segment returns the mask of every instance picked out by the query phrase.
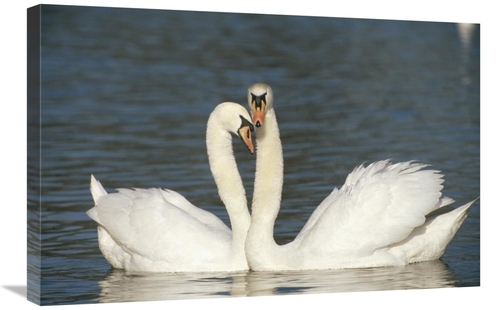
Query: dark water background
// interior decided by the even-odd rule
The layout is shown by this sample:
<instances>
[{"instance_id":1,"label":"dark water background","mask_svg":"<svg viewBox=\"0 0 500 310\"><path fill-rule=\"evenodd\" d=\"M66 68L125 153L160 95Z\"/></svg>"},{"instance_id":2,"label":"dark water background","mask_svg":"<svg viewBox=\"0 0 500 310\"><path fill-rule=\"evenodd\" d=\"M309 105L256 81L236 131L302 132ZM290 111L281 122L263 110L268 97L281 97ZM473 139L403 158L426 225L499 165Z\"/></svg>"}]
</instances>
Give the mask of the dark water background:
<instances>
[{"instance_id":1,"label":"dark water background","mask_svg":"<svg viewBox=\"0 0 500 310\"><path fill-rule=\"evenodd\" d=\"M46 305L124 301L177 299L237 296L475 286L480 285L480 201L476 202L463 226L439 261L394 268L297 272L134 274L112 269L98 250L96 226L84 213L94 205L89 190L90 174L94 174L108 191L121 187L165 187L183 194L194 204L214 213L229 223L208 167L205 145L205 127L209 114L220 101L235 101L246 105L246 88L254 82L265 82L273 87L285 158L285 182L282 207L274 230L277 243L291 242L320 201L336 186L341 186L347 174L358 164L388 158L401 161L414 159L428 163L446 175L444 194L454 198L460 205L480 196L480 157L479 26L450 23L416 22L147 10L43 6L42 13L41 205L41 302ZM235 138L235 152L249 201L252 195L255 159ZM29 188L28 197L36 197L37 192ZM37 259L29 254L27 259L33 262Z\"/></svg>"}]
</instances>

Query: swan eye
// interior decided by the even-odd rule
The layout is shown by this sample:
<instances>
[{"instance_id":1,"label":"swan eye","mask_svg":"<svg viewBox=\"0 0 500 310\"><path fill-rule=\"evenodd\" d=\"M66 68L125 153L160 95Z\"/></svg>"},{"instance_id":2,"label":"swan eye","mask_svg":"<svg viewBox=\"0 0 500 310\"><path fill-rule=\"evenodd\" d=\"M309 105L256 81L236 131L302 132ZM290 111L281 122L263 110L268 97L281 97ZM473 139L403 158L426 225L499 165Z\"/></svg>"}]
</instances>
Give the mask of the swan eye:
<instances>
[{"instance_id":1,"label":"swan eye","mask_svg":"<svg viewBox=\"0 0 500 310\"><path fill-rule=\"evenodd\" d=\"M240 129L244 127L249 127L251 133L252 132L254 131L254 127L252 123L242 116L240 114L241 124L241 125L239 129Z\"/></svg>"}]
</instances>

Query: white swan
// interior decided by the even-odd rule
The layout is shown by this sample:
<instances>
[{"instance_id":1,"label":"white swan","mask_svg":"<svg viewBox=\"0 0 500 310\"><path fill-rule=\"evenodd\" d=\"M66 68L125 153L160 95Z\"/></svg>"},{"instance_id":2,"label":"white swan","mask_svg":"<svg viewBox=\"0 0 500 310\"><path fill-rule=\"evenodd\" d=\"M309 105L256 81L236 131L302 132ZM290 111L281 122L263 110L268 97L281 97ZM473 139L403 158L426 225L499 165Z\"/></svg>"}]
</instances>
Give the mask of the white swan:
<instances>
[{"instance_id":1,"label":"white swan","mask_svg":"<svg viewBox=\"0 0 500 310\"><path fill-rule=\"evenodd\" d=\"M273 228L280 206L283 178L283 156L276 117L273 107L273 90L265 84L254 84L248 90L248 99L252 112L253 122L256 126L257 159L251 220L245 247L248 262L251 270L288 270L354 268L403 265L415 262L438 259L466 217L471 202L450 212L425 219L429 213L454 201L448 197L441 197L443 178L437 171L423 169L426 165L410 162L392 164L387 160L376 162L366 167L361 165L348 175L345 183L340 189L336 189L319 205L293 242L280 246L273 240Z\"/></svg>"},{"instance_id":2,"label":"white swan","mask_svg":"<svg viewBox=\"0 0 500 310\"><path fill-rule=\"evenodd\" d=\"M244 251L244 245L247 231L250 224L250 219L245 192L233 153L231 133L238 135L253 154L253 147L251 136L253 129L247 110L239 104L227 102L217 106L210 116L207 124L206 141L210 167L223 202L227 209L230 219L232 231L216 216L193 205L181 195L173 191L154 188L148 189L118 189L118 193L108 194L95 178L91 176L91 192L96 205L86 213L98 224L99 247L104 256L113 267L130 271L163 272L192 272L249 270Z\"/></svg>"}]
</instances>

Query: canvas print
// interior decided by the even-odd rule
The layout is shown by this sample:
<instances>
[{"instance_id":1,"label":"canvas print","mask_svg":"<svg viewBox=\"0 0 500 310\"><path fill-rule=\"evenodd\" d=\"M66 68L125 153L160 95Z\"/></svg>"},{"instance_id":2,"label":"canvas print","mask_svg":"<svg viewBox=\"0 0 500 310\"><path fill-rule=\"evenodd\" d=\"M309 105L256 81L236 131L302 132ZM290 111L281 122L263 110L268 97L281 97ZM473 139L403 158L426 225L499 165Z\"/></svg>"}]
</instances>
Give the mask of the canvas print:
<instances>
[{"instance_id":1,"label":"canvas print","mask_svg":"<svg viewBox=\"0 0 500 310\"><path fill-rule=\"evenodd\" d=\"M480 89L479 85L480 25L455 22L431 22L96 7L40 5L28 10L28 300L41 305L56 305L279 295L399 290L454 287L480 286Z\"/></svg>"}]
</instances>

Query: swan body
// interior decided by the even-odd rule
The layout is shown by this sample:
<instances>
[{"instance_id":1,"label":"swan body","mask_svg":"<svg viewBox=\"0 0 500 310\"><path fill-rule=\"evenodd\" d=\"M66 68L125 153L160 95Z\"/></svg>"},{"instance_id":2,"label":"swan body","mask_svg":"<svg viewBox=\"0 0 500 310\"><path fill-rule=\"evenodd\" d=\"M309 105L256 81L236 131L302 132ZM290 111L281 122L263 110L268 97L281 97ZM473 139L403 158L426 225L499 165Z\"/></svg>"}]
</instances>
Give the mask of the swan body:
<instances>
[{"instance_id":1,"label":"swan body","mask_svg":"<svg viewBox=\"0 0 500 310\"><path fill-rule=\"evenodd\" d=\"M116 268L144 272L185 272L226 271L247 270L248 266L244 252L244 244L250 220L244 188L236 164L232 147L231 133L238 134L253 154L253 146L250 133L253 129L248 113L245 108L235 103L222 103L211 113L207 125L206 140L210 166L222 200L229 214L232 231L217 216L193 205L184 197L175 191L157 188L145 189L118 189L117 193L108 194L99 182L92 175L90 188L96 206L87 212L88 216L98 223L98 232L99 248L109 263Z\"/></svg>"},{"instance_id":2,"label":"swan body","mask_svg":"<svg viewBox=\"0 0 500 310\"><path fill-rule=\"evenodd\" d=\"M293 270L355 268L403 265L418 262L438 259L464 220L473 201L450 212L427 218L428 214L444 206L451 204L453 200L441 195L443 177L438 171L426 169L426 165L414 162L391 163L388 159L365 166L359 165L347 176L345 184L339 189L335 188L315 210L303 228L292 242L281 246L277 245L273 238L273 228L280 206L283 177L283 156L276 117L273 107L273 90L265 84L253 84L248 91L249 104L252 110L252 120L256 126L257 160L251 220L245 247L248 262L251 270Z\"/></svg>"}]
</instances>

